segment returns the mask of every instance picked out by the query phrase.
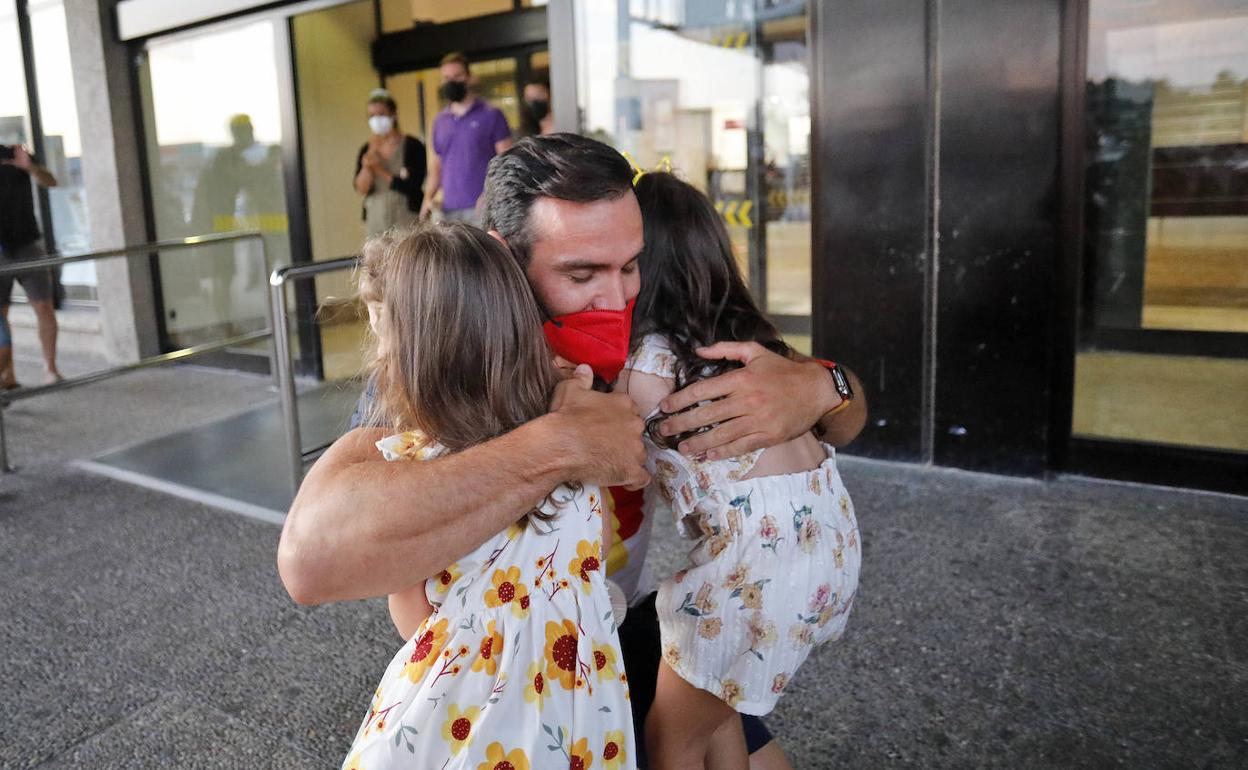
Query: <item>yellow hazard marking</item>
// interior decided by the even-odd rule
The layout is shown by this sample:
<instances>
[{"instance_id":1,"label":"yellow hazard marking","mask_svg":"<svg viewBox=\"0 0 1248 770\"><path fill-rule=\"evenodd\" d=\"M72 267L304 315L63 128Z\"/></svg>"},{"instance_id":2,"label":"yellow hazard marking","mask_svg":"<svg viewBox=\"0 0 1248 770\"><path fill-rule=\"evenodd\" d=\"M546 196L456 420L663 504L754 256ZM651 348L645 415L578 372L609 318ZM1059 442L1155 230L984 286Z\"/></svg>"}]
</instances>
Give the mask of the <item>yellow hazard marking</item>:
<instances>
[{"instance_id":1,"label":"yellow hazard marking","mask_svg":"<svg viewBox=\"0 0 1248 770\"><path fill-rule=\"evenodd\" d=\"M783 208L791 204L795 205L808 204L810 201L810 193L809 189L796 189L791 194L784 190L773 190L768 192L768 205L774 208Z\"/></svg>"},{"instance_id":2,"label":"yellow hazard marking","mask_svg":"<svg viewBox=\"0 0 1248 770\"><path fill-rule=\"evenodd\" d=\"M288 221L285 213L262 213L242 216L226 215L213 215L213 232L227 232L239 230L260 230L264 232L286 232L288 228Z\"/></svg>"},{"instance_id":3,"label":"yellow hazard marking","mask_svg":"<svg viewBox=\"0 0 1248 770\"><path fill-rule=\"evenodd\" d=\"M727 225L750 228L754 226L749 214L752 209L753 202L749 200L717 200L714 204L715 210L720 213Z\"/></svg>"},{"instance_id":4,"label":"yellow hazard marking","mask_svg":"<svg viewBox=\"0 0 1248 770\"><path fill-rule=\"evenodd\" d=\"M720 36L712 37L711 44L717 47L734 48L738 49L743 48L748 44L750 35L748 31L743 31L739 32L733 32Z\"/></svg>"}]
</instances>

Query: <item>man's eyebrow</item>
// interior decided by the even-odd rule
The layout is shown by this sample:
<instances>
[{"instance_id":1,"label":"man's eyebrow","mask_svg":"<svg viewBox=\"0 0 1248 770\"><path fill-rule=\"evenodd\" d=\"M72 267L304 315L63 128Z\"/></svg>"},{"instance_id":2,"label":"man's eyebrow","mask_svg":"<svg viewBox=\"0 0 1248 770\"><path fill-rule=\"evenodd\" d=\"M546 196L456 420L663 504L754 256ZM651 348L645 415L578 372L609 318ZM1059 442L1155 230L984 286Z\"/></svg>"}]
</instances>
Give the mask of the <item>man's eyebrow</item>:
<instances>
[{"instance_id":1,"label":"man's eyebrow","mask_svg":"<svg viewBox=\"0 0 1248 770\"><path fill-rule=\"evenodd\" d=\"M588 270L602 270L610 267L606 263L596 262L581 258L572 258L557 262L556 269L565 271Z\"/></svg>"}]
</instances>

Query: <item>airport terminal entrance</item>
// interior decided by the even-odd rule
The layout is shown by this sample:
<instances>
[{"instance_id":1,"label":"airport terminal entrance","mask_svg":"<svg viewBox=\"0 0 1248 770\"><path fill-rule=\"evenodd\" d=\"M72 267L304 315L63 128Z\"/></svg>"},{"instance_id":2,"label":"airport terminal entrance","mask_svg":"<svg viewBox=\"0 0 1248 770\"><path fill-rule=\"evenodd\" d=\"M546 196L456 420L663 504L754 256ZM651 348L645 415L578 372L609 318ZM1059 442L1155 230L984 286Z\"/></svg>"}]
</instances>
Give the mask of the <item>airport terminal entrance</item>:
<instances>
[{"instance_id":1,"label":"airport terminal entrance","mask_svg":"<svg viewBox=\"0 0 1248 770\"><path fill-rule=\"evenodd\" d=\"M520 126L519 99L525 82L548 75L546 8L525 4L358 1L341 3L301 3L145 40L138 50L136 73L143 123L151 237L159 239L241 229L261 229L271 265L329 260L357 253L364 236L360 197L350 184L359 147L369 138L365 107L368 93L380 84L390 89L398 105L400 129L426 142L439 109L437 61L453 50L469 55L479 94L503 110L514 130ZM205 247L199 257L179 264L157 263L156 299L163 348L167 350L262 327L268 279L239 247ZM326 380L346 380L359 373L363 326L350 273L337 272L294 284L290 304L295 315L291 345L300 374ZM267 372L267 350L258 345L223 356L220 365Z\"/></svg>"},{"instance_id":2,"label":"airport terminal entrance","mask_svg":"<svg viewBox=\"0 0 1248 770\"><path fill-rule=\"evenodd\" d=\"M365 236L361 198L352 184L358 150L369 139L366 105L371 90L385 85L397 103L398 129L429 144L433 120L440 108L438 63L445 54L458 50L470 57L477 93L501 109L514 130L520 127L519 103L524 84L549 72L546 9L519 3L356 0L352 2L303 2L145 38L135 44L136 111L141 117L149 227L152 240L247 229L262 232L270 266L326 262L357 254ZM100 457L98 463L130 478L156 478L164 489L186 488L236 502L241 509L282 514L289 502L290 473L280 470L283 434L277 406L266 406L221 422ZM298 413L305 462L345 431L360 389L367 315L356 300L355 277L350 269L337 269L288 283L289 347L301 380ZM153 258L155 297L163 349L169 350L265 328L269 280L247 245L201 246L194 257L178 261ZM270 361L267 341L221 353L213 365L268 373ZM211 467L179 459L211 455L219 459Z\"/></svg>"}]
</instances>

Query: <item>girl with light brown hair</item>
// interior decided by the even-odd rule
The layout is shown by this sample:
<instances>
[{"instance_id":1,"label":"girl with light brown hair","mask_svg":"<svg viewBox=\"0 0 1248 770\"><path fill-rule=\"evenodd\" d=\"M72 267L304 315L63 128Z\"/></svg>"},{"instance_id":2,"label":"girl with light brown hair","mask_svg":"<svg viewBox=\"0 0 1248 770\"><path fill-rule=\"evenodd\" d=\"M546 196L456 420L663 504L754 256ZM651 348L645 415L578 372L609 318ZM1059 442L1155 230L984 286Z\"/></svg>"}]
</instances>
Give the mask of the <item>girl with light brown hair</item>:
<instances>
[{"instance_id":1,"label":"girl with light brown hair","mask_svg":"<svg viewBox=\"0 0 1248 770\"><path fill-rule=\"evenodd\" d=\"M529 514L424 582L390 598L392 615L408 643L391 659L343 767L385 768L418 764L438 768L594 766L626 770L637 766L626 677L602 565L603 509L599 488L565 483L537 504ZM378 409L398 433L376 443L387 461L430 462L498 436L547 413L561 379L542 331L543 318L520 266L497 240L468 225L445 223L394 235L377 259L381 269L369 279L370 288L380 286L379 341L372 370L377 384ZM591 376L586 366L577 375L586 388Z\"/></svg>"}]
</instances>

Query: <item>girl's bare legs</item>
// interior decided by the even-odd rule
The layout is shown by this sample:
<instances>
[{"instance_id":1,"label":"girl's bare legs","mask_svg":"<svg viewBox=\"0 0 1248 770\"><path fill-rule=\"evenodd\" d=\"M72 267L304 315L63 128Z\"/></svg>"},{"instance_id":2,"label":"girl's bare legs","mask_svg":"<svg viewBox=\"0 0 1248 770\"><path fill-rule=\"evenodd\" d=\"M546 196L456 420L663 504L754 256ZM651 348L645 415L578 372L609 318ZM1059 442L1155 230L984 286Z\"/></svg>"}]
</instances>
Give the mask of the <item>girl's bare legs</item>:
<instances>
[{"instance_id":1,"label":"girl's bare legs","mask_svg":"<svg viewBox=\"0 0 1248 770\"><path fill-rule=\"evenodd\" d=\"M705 760L705 767L709 769L741 766L739 757L746 757L748 767L752 770L756 770L753 755L748 755L748 747L739 716L735 714L722 723L712 736Z\"/></svg>"},{"instance_id":2,"label":"girl's bare legs","mask_svg":"<svg viewBox=\"0 0 1248 770\"><path fill-rule=\"evenodd\" d=\"M664 662L660 664L654 702L646 718L645 729L646 750L653 770L702 770L713 766L717 770L748 770L748 755L737 712L717 697L686 682ZM714 765L708 763L712 743L716 745Z\"/></svg>"}]
</instances>

